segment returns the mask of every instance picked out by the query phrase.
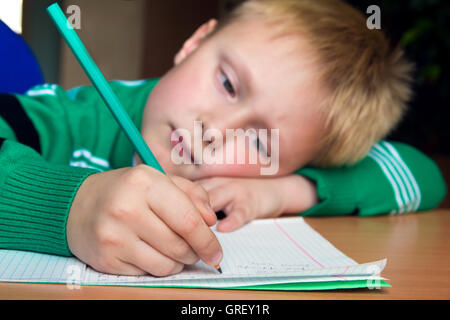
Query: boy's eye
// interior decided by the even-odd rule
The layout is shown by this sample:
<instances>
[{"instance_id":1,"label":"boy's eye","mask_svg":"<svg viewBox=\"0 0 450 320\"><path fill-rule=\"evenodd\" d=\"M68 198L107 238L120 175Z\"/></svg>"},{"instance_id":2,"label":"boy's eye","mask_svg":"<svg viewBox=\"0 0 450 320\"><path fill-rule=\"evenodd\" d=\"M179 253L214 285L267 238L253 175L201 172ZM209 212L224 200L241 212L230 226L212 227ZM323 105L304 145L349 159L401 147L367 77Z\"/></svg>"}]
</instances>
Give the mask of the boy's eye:
<instances>
[{"instance_id":1,"label":"boy's eye","mask_svg":"<svg viewBox=\"0 0 450 320\"><path fill-rule=\"evenodd\" d=\"M253 135L253 138L254 144L257 150L265 156L268 156L267 150L259 138L258 135Z\"/></svg>"},{"instance_id":2,"label":"boy's eye","mask_svg":"<svg viewBox=\"0 0 450 320\"><path fill-rule=\"evenodd\" d=\"M232 84L229 80L226 74L222 71L220 73L220 79L223 86L228 93L233 97L235 97L236 93L234 88Z\"/></svg>"}]
</instances>

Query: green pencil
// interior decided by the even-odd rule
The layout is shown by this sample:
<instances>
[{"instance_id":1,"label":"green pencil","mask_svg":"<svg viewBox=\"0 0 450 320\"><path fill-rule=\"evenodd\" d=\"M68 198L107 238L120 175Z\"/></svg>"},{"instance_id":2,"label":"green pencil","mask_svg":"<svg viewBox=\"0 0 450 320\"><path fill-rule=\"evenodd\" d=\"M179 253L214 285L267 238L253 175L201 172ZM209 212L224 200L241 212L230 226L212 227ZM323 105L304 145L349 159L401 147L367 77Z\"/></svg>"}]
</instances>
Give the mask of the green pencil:
<instances>
[{"instance_id":1,"label":"green pencil","mask_svg":"<svg viewBox=\"0 0 450 320\"><path fill-rule=\"evenodd\" d=\"M69 47L75 56L90 80L94 85L106 104L132 144L144 164L148 165L156 169L165 174L165 173L145 141L132 121L117 97L101 72L93 60L75 31L71 26L63 12L56 2L47 8L47 11ZM216 266L217 270L222 273L220 266Z\"/></svg>"},{"instance_id":2,"label":"green pencil","mask_svg":"<svg viewBox=\"0 0 450 320\"><path fill-rule=\"evenodd\" d=\"M132 144L135 150L144 164L148 165L156 169L165 174L165 173L145 141L127 113L105 78L93 60L77 34L68 21L58 4L54 3L46 9L61 34L89 78L96 88L106 104Z\"/></svg>"}]
</instances>

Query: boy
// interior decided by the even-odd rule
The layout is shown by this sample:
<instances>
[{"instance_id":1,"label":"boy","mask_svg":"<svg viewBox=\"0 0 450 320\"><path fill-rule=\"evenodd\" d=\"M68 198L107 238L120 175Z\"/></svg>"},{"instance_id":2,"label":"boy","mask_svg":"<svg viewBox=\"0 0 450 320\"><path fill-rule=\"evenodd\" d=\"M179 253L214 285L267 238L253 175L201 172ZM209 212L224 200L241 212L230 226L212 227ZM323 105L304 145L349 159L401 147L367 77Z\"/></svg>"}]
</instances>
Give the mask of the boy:
<instances>
[{"instance_id":1,"label":"boy","mask_svg":"<svg viewBox=\"0 0 450 320\"><path fill-rule=\"evenodd\" d=\"M370 148L391 130L400 119L409 96L409 66L397 52L392 53L381 33L366 29L363 16L339 1L274 0L249 0L241 6L222 24L216 27L213 21L199 28L176 58L176 66L161 79L133 82L111 82L112 86L170 178L140 163L129 143L92 86L65 91L58 86L46 85L34 88L23 96L3 95L0 99L0 144L0 243L3 248L29 250L75 256L99 271L131 275L149 274L164 276L181 271L184 265L194 263L200 258L210 265L217 265L222 258L220 245L209 227L216 223L215 210L222 210L229 216L218 225L219 232L233 230L252 219L289 213L374 215L396 210L390 199L393 193L399 212L423 210L437 205L446 191L441 176L433 162L410 147L383 143ZM198 163L190 141L175 135L180 128L192 133L196 121L204 128L224 132L228 129L279 129L279 164L277 173L271 177L260 177L261 161L256 164ZM255 149L267 155L278 147L255 138L255 144L247 145L243 153L248 154ZM363 184L358 195L339 192L350 184L356 184L355 175L365 177L377 185ZM173 149L194 162L176 165L173 160ZM333 168L327 169L301 168L308 164ZM199 185L189 180L197 180L209 191L209 195ZM371 150L372 155L359 162ZM367 193L375 196L366 201Z\"/></svg>"}]
</instances>

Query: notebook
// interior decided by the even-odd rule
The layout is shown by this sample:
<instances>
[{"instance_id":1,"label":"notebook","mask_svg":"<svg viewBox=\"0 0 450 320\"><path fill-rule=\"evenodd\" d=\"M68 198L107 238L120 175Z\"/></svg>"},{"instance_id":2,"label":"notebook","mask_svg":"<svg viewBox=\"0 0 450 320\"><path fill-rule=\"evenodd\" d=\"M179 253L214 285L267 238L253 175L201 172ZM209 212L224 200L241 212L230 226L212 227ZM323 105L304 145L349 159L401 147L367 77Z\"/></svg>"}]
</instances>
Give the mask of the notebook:
<instances>
[{"instance_id":1,"label":"notebook","mask_svg":"<svg viewBox=\"0 0 450 320\"><path fill-rule=\"evenodd\" d=\"M221 233L212 228L223 248L222 273L200 261L194 265L186 266L181 273L167 277L139 276L120 276L101 273L96 271L77 259L23 251L0 250L0 282L55 283L65 284L70 287L83 285L162 287L216 288L225 289L278 290L323 290L353 288L378 288L390 286L381 275L387 259L359 264L340 251L311 227L300 217L256 220L231 233Z\"/></svg>"}]
</instances>

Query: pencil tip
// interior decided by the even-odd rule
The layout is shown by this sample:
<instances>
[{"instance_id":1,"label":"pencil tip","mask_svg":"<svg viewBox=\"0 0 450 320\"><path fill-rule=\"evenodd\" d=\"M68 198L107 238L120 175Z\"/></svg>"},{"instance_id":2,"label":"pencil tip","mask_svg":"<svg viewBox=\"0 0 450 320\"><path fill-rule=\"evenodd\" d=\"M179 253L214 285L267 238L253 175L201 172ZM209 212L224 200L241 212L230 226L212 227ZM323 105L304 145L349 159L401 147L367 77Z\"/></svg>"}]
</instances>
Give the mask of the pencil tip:
<instances>
[{"instance_id":1,"label":"pencil tip","mask_svg":"<svg viewBox=\"0 0 450 320\"><path fill-rule=\"evenodd\" d=\"M220 266L218 266L220 265L216 266L216 270L220 273L222 274L222 270Z\"/></svg>"}]
</instances>

